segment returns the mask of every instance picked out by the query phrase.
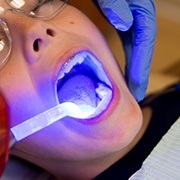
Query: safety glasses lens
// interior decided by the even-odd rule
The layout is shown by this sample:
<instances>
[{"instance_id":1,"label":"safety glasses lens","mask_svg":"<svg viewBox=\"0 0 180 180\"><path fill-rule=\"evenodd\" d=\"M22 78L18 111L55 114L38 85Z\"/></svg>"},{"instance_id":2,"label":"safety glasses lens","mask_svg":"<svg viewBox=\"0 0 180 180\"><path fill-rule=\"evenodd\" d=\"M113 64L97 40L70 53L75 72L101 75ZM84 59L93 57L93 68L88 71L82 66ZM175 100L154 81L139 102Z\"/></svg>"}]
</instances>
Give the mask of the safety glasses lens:
<instances>
[{"instance_id":1,"label":"safety glasses lens","mask_svg":"<svg viewBox=\"0 0 180 180\"><path fill-rule=\"evenodd\" d=\"M9 5L14 8L20 10L25 13L38 18L39 16L40 18L47 17L52 16L52 15L60 10L66 2L68 0L6 0Z\"/></svg>"}]
</instances>

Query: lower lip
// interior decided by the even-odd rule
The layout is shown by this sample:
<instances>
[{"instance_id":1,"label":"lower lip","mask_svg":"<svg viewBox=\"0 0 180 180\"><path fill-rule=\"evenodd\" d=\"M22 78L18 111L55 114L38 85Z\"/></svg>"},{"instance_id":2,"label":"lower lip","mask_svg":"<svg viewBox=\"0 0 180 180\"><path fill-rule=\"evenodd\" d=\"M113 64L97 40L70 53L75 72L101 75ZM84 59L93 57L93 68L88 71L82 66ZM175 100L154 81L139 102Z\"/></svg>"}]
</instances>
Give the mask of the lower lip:
<instances>
[{"instance_id":1,"label":"lower lip","mask_svg":"<svg viewBox=\"0 0 180 180\"><path fill-rule=\"evenodd\" d=\"M82 119L84 120L80 119L72 118L69 119L75 120L81 123L86 124L93 124L98 123L102 121L105 121L110 115L111 117L111 115L116 108L115 108L120 102L120 97L121 97L120 93L121 95L120 91L115 83L113 83L113 91L112 98L108 106L108 108L99 115L95 117L87 119Z\"/></svg>"}]
</instances>

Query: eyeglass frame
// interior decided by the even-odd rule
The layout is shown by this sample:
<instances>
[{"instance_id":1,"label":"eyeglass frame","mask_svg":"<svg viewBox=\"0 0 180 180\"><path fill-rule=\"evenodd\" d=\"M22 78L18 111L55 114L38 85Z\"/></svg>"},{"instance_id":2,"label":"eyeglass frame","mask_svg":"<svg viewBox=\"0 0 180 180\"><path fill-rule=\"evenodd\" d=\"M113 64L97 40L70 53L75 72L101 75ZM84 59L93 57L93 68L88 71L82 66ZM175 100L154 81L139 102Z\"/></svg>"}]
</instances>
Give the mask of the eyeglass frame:
<instances>
[{"instance_id":1,"label":"eyeglass frame","mask_svg":"<svg viewBox=\"0 0 180 180\"><path fill-rule=\"evenodd\" d=\"M35 15L30 12L29 13L24 10L22 10L18 8L12 7L8 7L10 8L4 9L1 5L0 7L0 11L2 11L2 17L0 19L0 24L3 29L4 29L5 35L6 35L9 42L9 49L7 54L4 59L3 58L1 62L0 63L0 70L4 67L7 62L7 60L9 57L11 53L12 49L12 39L10 31L4 17L5 17L5 13L8 11L12 11L13 12L27 17L40 19L41 20L48 20L54 18L62 9L67 2L69 0L64 0L62 6L57 9L56 11L49 15L45 16L41 16ZM9 3L7 1L6 2L9 6Z\"/></svg>"}]
</instances>

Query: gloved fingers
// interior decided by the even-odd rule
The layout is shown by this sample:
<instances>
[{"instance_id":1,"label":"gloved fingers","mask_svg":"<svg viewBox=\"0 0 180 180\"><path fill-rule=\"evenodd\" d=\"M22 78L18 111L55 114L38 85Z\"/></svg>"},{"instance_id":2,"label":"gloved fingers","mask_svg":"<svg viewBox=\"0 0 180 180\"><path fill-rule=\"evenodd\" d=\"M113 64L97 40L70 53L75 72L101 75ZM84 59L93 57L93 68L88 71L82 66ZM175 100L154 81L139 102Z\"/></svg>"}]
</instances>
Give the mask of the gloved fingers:
<instances>
[{"instance_id":1,"label":"gloved fingers","mask_svg":"<svg viewBox=\"0 0 180 180\"><path fill-rule=\"evenodd\" d=\"M125 55L125 63L126 61L125 68L125 77L127 84L128 84L131 64L132 62L131 63L132 58L132 54L134 46L134 30L133 26L131 27L130 28L130 29L124 32L122 31L117 31L121 39Z\"/></svg>"},{"instance_id":2,"label":"gloved fingers","mask_svg":"<svg viewBox=\"0 0 180 180\"><path fill-rule=\"evenodd\" d=\"M121 30L121 31L125 31L129 29L133 22L133 17L131 11L130 11L128 3L127 4L126 0L97 0L101 9L104 14L108 19L112 25L114 25L115 28Z\"/></svg>"},{"instance_id":3,"label":"gloved fingers","mask_svg":"<svg viewBox=\"0 0 180 180\"><path fill-rule=\"evenodd\" d=\"M142 4L142 1L136 0L131 0L129 4L131 10L134 18L134 44L132 54L131 62L129 63L130 67L129 80L129 87L135 98L139 101L143 99L147 88L148 83L148 79L150 70L150 66L153 54L154 48L154 44L156 36L157 29L156 24L156 20L155 9L154 4L152 0L145 0Z\"/></svg>"},{"instance_id":4,"label":"gloved fingers","mask_svg":"<svg viewBox=\"0 0 180 180\"><path fill-rule=\"evenodd\" d=\"M150 66L154 48L154 44L157 30L156 23L155 8L153 3L151 0L147 0L143 2L139 2L139 0L133 0L129 1L129 6L132 12L134 19L134 23L133 25L128 31L124 32L118 31L122 41L125 54L126 62L125 73L125 77L129 88L131 92L137 101L139 101L143 99L145 95L148 84L148 79L150 70Z\"/></svg>"},{"instance_id":5,"label":"gloved fingers","mask_svg":"<svg viewBox=\"0 0 180 180\"><path fill-rule=\"evenodd\" d=\"M126 65L125 66L125 78L129 89L131 93L138 102L144 98L144 94L145 94L148 83L147 81L143 84L138 84L133 81L134 74L132 74L132 69L131 69L133 62L132 56L134 48L134 26L132 26L129 30L125 32L119 31L118 32L120 36L122 41L125 54ZM136 73L136 71L133 71L133 73Z\"/></svg>"}]
</instances>

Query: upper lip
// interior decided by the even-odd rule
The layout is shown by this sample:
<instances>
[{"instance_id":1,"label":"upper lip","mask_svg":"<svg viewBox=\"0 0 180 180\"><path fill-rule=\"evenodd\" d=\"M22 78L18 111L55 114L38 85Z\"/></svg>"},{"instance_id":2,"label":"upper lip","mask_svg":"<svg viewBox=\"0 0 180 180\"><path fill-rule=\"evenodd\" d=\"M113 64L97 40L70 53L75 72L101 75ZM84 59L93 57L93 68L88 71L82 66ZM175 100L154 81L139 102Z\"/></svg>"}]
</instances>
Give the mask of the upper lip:
<instances>
[{"instance_id":1,"label":"upper lip","mask_svg":"<svg viewBox=\"0 0 180 180\"><path fill-rule=\"evenodd\" d=\"M111 82L103 66L92 53L86 50L82 50L77 52L66 61L62 66L59 71L56 81L55 85L56 87L56 93L55 91L56 96L58 96L57 93L57 89L60 84L60 87L63 83L64 78L67 74L71 74L71 70L78 65L81 66L88 67L89 70L90 68L90 72L94 74L94 78L96 75L96 77L100 83L102 83L106 86L105 93L105 94L108 94L108 96L105 101L105 107L103 108L107 108L108 104L109 104L112 97L112 91L113 87ZM100 114L98 113L100 112L95 112L95 114L93 117ZM106 89L107 89L108 92L106 93ZM105 110L101 108L103 107L100 108L103 110ZM57 98L58 100L58 97L56 97ZM109 90L110 88L110 92ZM101 104L100 102L99 104Z\"/></svg>"}]
</instances>

